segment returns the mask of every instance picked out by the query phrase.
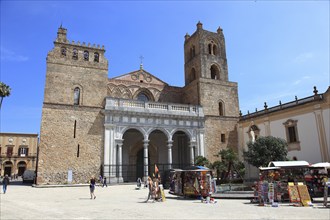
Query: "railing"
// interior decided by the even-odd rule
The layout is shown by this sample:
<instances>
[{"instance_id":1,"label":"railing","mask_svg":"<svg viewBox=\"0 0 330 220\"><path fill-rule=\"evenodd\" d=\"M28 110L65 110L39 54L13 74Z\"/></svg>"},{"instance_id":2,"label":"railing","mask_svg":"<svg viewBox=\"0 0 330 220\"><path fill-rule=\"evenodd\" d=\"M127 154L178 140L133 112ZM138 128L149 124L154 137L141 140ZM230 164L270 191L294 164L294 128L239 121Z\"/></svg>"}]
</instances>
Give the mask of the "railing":
<instances>
[{"instance_id":1,"label":"railing","mask_svg":"<svg viewBox=\"0 0 330 220\"><path fill-rule=\"evenodd\" d=\"M32 159L36 158L36 154L28 154L24 156L23 156L16 154L2 154L1 156L0 154L0 158L13 158L11 159L23 158Z\"/></svg>"},{"instance_id":2,"label":"railing","mask_svg":"<svg viewBox=\"0 0 330 220\"><path fill-rule=\"evenodd\" d=\"M123 171L122 172L123 181L126 182L136 182L139 177L143 179L144 174L143 176L144 165L138 165L135 164L131 165L105 165L103 166L103 170L108 170L108 172L105 172L104 175L111 178L112 177L119 177L119 170ZM170 177L169 174L169 164L156 164L164 186L168 186ZM190 164L182 163L178 164L171 164L171 169L183 169L190 166ZM155 172L155 164L149 164L148 167L148 175L152 177ZM119 179L118 178L117 183L119 183Z\"/></svg>"},{"instance_id":3,"label":"railing","mask_svg":"<svg viewBox=\"0 0 330 220\"><path fill-rule=\"evenodd\" d=\"M112 98L108 97L106 100L106 110L115 109L122 110L129 108L133 111L135 110L138 111L144 110L150 112L150 110L154 110L172 112L172 114L177 114L178 112L196 115L203 115L202 107L198 106L186 105L182 104L170 103L148 102L145 102L137 100L124 99Z\"/></svg>"},{"instance_id":4,"label":"railing","mask_svg":"<svg viewBox=\"0 0 330 220\"><path fill-rule=\"evenodd\" d=\"M295 99L297 100L293 101L275 106L270 108L266 108L266 109L250 113L247 114L242 116L241 117L242 120L262 115L268 113L274 112L279 110L286 109L291 107L308 103L316 101L323 100L323 94L317 94L319 95L315 95L300 99Z\"/></svg>"}]
</instances>

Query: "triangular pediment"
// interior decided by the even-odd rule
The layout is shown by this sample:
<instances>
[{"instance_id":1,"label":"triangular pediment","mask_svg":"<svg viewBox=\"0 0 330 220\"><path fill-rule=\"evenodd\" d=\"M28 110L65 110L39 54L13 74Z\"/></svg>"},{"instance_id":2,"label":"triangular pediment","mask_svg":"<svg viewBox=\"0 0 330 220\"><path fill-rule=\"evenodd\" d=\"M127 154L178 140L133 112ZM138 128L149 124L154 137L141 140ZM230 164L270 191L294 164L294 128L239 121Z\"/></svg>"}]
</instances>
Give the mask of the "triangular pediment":
<instances>
[{"instance_id":1,"label":"triangular pediment","mask_svg":"<svg viewBox=\"0 0 330 220\"><path fill-rule=\"evenodd\" d=\"M135 71L116 77L109 79L112 80L119 80L133 82L140 82L152 84L161 85L169 85L145 70L143 69L141 69L136 71Z\"/></svg>"}]
</instances>

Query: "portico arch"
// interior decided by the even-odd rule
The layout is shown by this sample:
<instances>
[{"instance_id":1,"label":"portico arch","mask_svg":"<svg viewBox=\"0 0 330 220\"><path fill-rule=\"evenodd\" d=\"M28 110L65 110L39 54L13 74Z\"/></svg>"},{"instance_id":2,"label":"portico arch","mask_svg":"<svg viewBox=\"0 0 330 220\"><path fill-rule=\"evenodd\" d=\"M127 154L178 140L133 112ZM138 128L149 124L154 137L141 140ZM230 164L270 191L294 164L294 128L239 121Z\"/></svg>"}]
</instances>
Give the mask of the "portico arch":
<instances>
[{"instance_id":1,"label":"portico arch","mask_svg":"<svg viewBox=\"0 0 330 220\"><path fill-rule=\"evenodd\" d=\"M8 161L4 162L4 175L6 175L6 173L9 177L11 176L13 167L13 163L11 161Z\"/></svg>"},{"instance_id":2,"label":"portico arch","mask_svg":"<svg viewBox=\"0 0 330 220\"><path fill-rule=\"evenodd\" d=\"M27 165L25 161L20 161L20 163L19 161L17 165L18 171L18 176L22 176L24 172L26 169Z\"/></svg>"},{"instance_id":3,"label":"portico arch","mask_svg":"<svg viewBox=\"0 0 330 220\"><path fill-rule=\"evenodd\" d=\"M184 168L190 165L191 164L191 160L190 143L190 137L188 132L188 134L182 130L178 130L173 134L172 139L173 143L172 152L172 163L173 163L172 167L175 168Z\"/></svg>"}]
</instances>

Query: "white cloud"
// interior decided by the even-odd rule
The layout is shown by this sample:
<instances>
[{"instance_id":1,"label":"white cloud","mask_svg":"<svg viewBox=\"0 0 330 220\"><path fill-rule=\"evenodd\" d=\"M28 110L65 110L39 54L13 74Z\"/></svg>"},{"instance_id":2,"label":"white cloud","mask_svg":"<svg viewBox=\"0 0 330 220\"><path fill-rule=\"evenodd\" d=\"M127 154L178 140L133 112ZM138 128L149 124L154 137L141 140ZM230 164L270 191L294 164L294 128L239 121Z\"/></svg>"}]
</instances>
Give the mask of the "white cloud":
<instances>
[{"instance_id":1,"label":"white cloud","mask_svg":"<svg viewBox=\"0 0 330 220\"><path fill-rule=\"evenodd\" d=\"M304 52L306 53L302 53L295 57L293 61L293 62L298 63L303 63L310 59L314 57L314 54L311 52Z\"/></svg>"},{"instance_id":2,"label":"white cloud","mask_svg":"<svg viewBox=\"0 0 330 220\"><path fill-rule=\"evenodd\" d=\"M310 79L312 77L308 76L304 76L300 79L295 80L292 84L294 85L298 85L302 83L302 82Z\"/></svg>"},{"instance_id":3,"label":"white cloud","mask_svg":"<svg viewBox=\"0 0 330 220\"><path fill-rule=\"evenodd\" d=\"M16 53L15 52L2 47L1 48L1 61L10 61L23 62L28 60L29 58L26 56L21 55Z\"/></svg>"}]
</instances>

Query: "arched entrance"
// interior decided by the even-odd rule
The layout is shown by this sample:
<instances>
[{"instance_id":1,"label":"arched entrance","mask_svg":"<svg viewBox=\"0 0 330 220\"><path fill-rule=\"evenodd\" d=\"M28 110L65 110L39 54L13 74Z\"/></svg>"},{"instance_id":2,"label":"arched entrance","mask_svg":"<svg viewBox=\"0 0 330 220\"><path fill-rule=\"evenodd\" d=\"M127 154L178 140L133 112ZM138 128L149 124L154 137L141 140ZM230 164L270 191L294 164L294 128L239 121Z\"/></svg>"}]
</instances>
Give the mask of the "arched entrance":
<instances>
[{"instance_id":1,"label":"arched entrance","mask_svg":"<svg viewBox=\"0 0 330 220\"><path fill-rule=\"evenodd\" d=\"M144 175L144 149L142 148L137 152L136 159L136 179L139 178L143 179ZM148 161L149 169L148 169L149 171L151 167L150 166L150 154L148 150Z\"/></svg>"},{"instance_id":2,"label":"arched entrance","mask_svg":"<svg viewBox=\"0 0 330 220\"><path fill-rule=\"evenodd\" d=\"M24 172L25 171L27 166L25 161L21 161L17 164L18 172L18 176L22 176Z\"/></svg>"},{"instance_id":3,"label":"arched entrance","mask_svg":"<svg viewBox=\"0 0 330 220\"><path fill-rule=\"evenodd\" d=\"M155 172L155 168L154 164L156 164L158 168L161 173L168 168L168 149L167 145L168 141L168 138L164 131L158 129L154 129L149 135L149 149L153 149L155 152L155 156L151 155L151 162L152 166L149 169L149 174L150 176L154 174Z\"/></svg>"},{"instance_id":4,"label":"arched entrance","mask_svg":"<svg viewBox=\"0 0 330 220\"><path fill-rule=\"evenodd\" d=\"M4 175L6 175L6 174L10 177L12 173L12 169L13 165L11 161L6 161L4 164Z\"/></svg>"},{"instance_id":5,"label":"arched entrance","mask_svg":"<svg viewBox=\"0 0 330 220\"><path fill-rule=\"evenodd\" d=\"M182 131L178 131L174 133L173 138L172 160L173 161L172 168L177 168L181 169L186 167L190 165L190 153L189 144L190 140L188 135L184 132Z\"/></svg>"}]
</instances>

